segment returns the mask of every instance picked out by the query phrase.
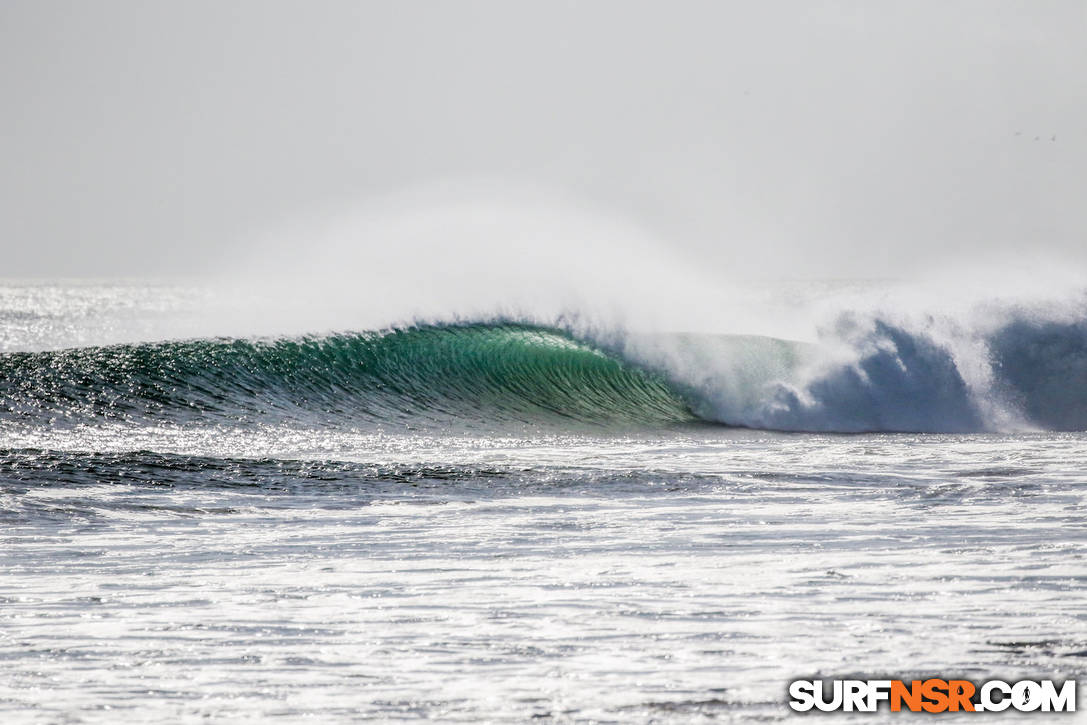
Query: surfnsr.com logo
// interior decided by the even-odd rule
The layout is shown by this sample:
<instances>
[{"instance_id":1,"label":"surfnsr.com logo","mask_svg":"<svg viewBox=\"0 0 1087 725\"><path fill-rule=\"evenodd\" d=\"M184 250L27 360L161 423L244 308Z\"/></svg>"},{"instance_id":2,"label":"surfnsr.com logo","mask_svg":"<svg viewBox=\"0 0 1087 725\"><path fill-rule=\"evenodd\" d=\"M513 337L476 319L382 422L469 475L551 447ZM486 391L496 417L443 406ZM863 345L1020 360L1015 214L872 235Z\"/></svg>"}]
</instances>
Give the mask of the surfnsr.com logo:
<instances>
[{"instance_id":1,"label":"surfnsr.com logo","mask_svg":"<svg viewBox=\"0 0 1087 725\"><path fill-rule=\"evenodd\" d=\"M814 709L822 711L876 712L882 703L887 703L891 711L930 712L998 712L1010 709L1022 712L1074 712L1076 708L1076 680L1066 680L1058 686L1053 680L1024 680L1011 683L999 680L991 680L978 684L965 680L926 679L907 682L900 680L869 680L848 679L830 681L824 684L824 680L795 680L789 686L790 708L803 713Z\"/></svg>"}]
</instances>

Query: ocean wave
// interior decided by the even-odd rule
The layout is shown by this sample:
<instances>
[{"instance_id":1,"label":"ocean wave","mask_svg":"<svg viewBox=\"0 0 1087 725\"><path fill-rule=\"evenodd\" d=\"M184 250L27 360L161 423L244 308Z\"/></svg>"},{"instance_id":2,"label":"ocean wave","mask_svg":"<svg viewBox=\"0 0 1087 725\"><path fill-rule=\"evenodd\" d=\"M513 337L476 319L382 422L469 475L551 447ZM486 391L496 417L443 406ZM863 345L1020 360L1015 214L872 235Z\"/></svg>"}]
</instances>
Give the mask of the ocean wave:
<instances>
[{"instance_id":1,"label":"ocean wave","mask_svg":"<svg viewBox=\"0 0 1087 725\"><path fill-rule=\"evenodd\" d=\"M0 356L0 416L10 421L56 425L97 419L142 421L260 423L285 421L342 426L392 426L414 428L486 428L511 424L568 425L652 425L693 420L685 400L654 374L636 368L558 330L524 325L494 323L421 326L378 332L276 340L204 340L96 347L29 353L11 353Z\"/></svg>"},{"instance_id":2,"label":"ocean wave","mask_svg":"<svg viewBox=\"0 0 1087 725\"><path fill-rule=\"evenodd\" d=\"M603 332L506 322L420 325L386 331L268 340L219 339L122 345L0 355L0 417L6 424L59 426L105 420L259 424L291 422L324 426L434 430L506 429L519 426L663 426L704 422L760 429L825 432L965 432L1087 429L1087 319L1017 310L971 326L955 320L897 318L892 315L842 313L816 344L750 336Z\"/></svg>"}]
</instances>

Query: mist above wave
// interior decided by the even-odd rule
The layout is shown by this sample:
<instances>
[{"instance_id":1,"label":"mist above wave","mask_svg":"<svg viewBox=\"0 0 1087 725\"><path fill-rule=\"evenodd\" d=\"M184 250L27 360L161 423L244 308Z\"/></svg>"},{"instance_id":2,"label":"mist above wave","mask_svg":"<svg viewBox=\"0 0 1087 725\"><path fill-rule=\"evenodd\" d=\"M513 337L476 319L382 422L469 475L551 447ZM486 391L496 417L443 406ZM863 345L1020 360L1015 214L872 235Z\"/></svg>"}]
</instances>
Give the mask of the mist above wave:
<instances>
[{"instance_id":1,"label":"mist above wave","mask_svg":"<svg viewBox=\"0 0 1087 725\"><path fill-rule=\"evenodd\" d=\"M441 329L451 325L511 323L560 333L668 382L700 418L733 426L800 431L994 431L1087 429L1087 283L1081 270L1049 260L970 260L935 264L922 280L803 280L802 266L785 258L762 279L739 278L686 253L680 255L645 229L577 203L516 189L470 185L438 186L278 223L213 264L214 274L187 287L121 284L10 285L0 288L1 350L23 351L220 336L241 340L307 335L343 341L342 330ZM730 240L730 248L742 254L744 240Z\"/></svg>"}]
</instances>

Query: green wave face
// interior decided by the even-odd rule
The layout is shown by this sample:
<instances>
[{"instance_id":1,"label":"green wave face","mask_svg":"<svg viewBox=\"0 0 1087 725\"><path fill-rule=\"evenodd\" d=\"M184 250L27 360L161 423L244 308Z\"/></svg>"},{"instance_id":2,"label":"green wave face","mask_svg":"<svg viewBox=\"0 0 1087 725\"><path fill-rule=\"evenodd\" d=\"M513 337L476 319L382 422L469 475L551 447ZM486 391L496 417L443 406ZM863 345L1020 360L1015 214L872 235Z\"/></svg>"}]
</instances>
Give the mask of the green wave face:
<instances>
[{"instance_id":1,"label":"green wave face","mask_svg":"<svg viewBox=\"0 0 1087 725\"><path fill-rule=\"evenodd\" d=\"M648 426L695 420L684 398L654 374L643 371L554 329L511 324L421 326L385 332L268 341L210 340L99 347L35 353L13 353L0 356L0 417L54 425L100 419L252 423L294 421L312 424L420 428L493 428L513 424L543 425Z\"/></svg>"}]
</instances>

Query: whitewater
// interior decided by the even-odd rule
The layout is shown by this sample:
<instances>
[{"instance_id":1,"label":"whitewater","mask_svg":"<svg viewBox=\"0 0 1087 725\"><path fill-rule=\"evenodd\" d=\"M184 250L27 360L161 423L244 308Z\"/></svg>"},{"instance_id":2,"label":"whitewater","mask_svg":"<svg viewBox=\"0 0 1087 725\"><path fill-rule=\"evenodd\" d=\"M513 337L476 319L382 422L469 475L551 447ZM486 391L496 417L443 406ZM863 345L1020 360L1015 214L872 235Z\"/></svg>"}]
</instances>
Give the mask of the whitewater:
<instances>
[{"instance_id":1,"label":"whitewater","mask_svg":"<svg viewBox=\"0 0 1087 725\"><path fill-rule=\"evenodd\" d=\"M1087 294L1074 283L1035 290L917 286L875 282L762 283L696 300L682 291L606 313L599 300L564 298L562 305L487 303L535 287L522 279L453 305L431 286L428 309L346 305L360 292L329 270L319 306L280 290L259 294L242 286L131 282L6 282L0 290L0 717L10 722L317 721L570 722L738 722L789 719L786 688L791 679L959 676L969 679L1084 678L1087 634L1084 504L1087 461ZM607 298L632 277L609 266ZM602 290L601 278L575 280L579 289ZM393 298L369 288L366 299Z\"/></svg>"}]
</instances>

